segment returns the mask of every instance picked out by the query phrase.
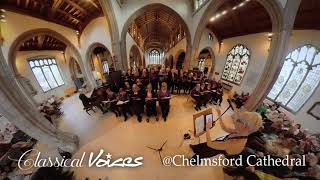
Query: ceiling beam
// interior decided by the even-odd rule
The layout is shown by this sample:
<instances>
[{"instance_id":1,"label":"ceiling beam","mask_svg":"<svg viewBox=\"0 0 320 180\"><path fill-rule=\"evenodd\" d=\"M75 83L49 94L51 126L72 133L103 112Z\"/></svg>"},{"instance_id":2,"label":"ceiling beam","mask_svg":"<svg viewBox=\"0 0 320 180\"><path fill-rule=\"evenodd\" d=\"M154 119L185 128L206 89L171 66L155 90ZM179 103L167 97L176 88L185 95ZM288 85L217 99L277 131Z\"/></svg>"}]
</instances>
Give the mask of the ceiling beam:
<instances>
[{"instance_id":1,"label":"ceiling beam","mask_svg":"<svg viewBox=\"0 0 320 180\"><path fill-rule=\"evenodd\" d=\"M62 10L58 9L56 11L63 14L64 15L79 22L79 23L83 22L79 19L77 18L79 17L73 16L73 15L66 12Z\"/></svg>"},{"instance_id":2,"label":"ceiling beam","mask_svg":"<svg viewBox=\"0 0 320 180\"><path fill-rule=\"evenodd\" d=\"M62 4L64 1L65 0L54 0L53 4L50 10L49 16L52 17L54 17L57 10L58 9L59 9Z\"/></svg>"},{"instance_id":3,"label":"ceiling beam","mask_svg":"<svg viewBox=\"0 0 320 180\"><path fill-rule=\"evenodd\" d=\"M63 0L72 6L77 8L78 9L83 13L87 15L88 15L88 14L87 10L86 10L80 6L76 3L70 0Z\"/></svg>"}]
</instances>

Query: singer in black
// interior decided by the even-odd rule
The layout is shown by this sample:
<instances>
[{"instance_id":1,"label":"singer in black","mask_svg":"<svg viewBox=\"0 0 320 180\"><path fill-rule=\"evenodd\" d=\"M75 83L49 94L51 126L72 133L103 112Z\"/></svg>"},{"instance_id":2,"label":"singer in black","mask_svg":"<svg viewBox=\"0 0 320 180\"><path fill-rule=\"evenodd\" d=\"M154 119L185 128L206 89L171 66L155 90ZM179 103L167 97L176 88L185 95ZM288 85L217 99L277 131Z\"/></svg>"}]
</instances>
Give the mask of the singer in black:
<instances>
[{"instance_id":1,"label":"singer in black","mask_svg":"<svg viewBox=\"0 0 320 180\"><path fill-rule=\"evenodd\" d=\"M167 83L163 82L160 90L158 93L159 107L160 105L162 116L165 122L167 119L167 117L170 110L170 96L171 96L170 92L167 87Z\"/></svg>"},{"instance_id":2,"label":"singer in black","mask_svg":"<svg viewBox=\"0 0 320 180\"><path fill-rule=\"evenodd\" d=\"M196 101L195 111L196 109L196 111L201 110L201 103L202 105L201 99L200 84L198 84L192 89L191 93L191 97Z\"/></svg>"},{"instance_id":3,"label":"singer in black","mask_svg":"<svg viewBox=\"0 0 320 180\"><path fill-rule=\"evenodd\" d=\"M107 97L108 102L109 100L109 106L110 104L109 109L117 116L115 117L121 116L121 113L117 105L117 101L118 101L116 93L115 93L112 91L111 90L109 86L106 91Z\"/></svg>"},{"instance_id":4,"label":"singer in black","mask_svg":"<svg viewBox=\"0 0 320 180\"><path fill-rule=\"evenodd\" d=\"M223 100L223 88L221 80L219 80L217 84L216 92L217 94L217 102L220 107Z\"/></svg>"},{"instance_id":5,"label":"singer in black","mask_svg":"<svg viewBox=\"0 0 320 180\"><path fill-rule=\"evenodd\" d=\"M208 99L208 94L209 94L206 87L205 83L201 83L200 87L201 97L200 95L201 105L204 106L206 109L207 105Z\"/></svg>"},{"instance_id":6,"label":"singer in black","mask_svg":"<svg viewBox=\"0 0 320 180\"><path fill-rule=\"evenodd\" d=\"M152 89L152 85L150 83L147 87L145 100L146 104L147 121L148 123L151 116L155 116L156 117L156 121L158 121L159 118L158 117L156 108L157 92Z\"/></svg>"},{"instance_id":7,"label":"singer in black","mask_svg":"<svg viewBox=\"0 0 320 180\"><path fill-rule=\"evenodd\" d=\"M142 114L144 110L144 99L143 95L140 90L137 84L133 84L132 89L132 93L131 97L133 109L136 116L137 116L137 120L140 122L142 122L142 117L141 113Z\"/></svg>"},{"instance_id":8,"label":"singer in black","mask_svg":"<svg viewBox=\"0 0 320 180\"><path fill-rule=\"evenodd\" d=\"M156 69L151 69L150 75L150 79L152 86L153 91L157 91L158 89L158 83L159 79L158 74L155 70Z\"/></svg>"},{"instance_id":9,"label":"singer in black","mask_svg":"<svg viewBox=\"0 0 320 180\"><path fill-rule=\"evenodd\" d=\"M127 114L128 112L131 116L133 115L131 111L129 106L130 98L128 93L122 88L120 88L118 98L119 102L121 102L121 104L119 104L119 108L124 116L126 122L128 118Z\"/></svg>"}]
</instances>

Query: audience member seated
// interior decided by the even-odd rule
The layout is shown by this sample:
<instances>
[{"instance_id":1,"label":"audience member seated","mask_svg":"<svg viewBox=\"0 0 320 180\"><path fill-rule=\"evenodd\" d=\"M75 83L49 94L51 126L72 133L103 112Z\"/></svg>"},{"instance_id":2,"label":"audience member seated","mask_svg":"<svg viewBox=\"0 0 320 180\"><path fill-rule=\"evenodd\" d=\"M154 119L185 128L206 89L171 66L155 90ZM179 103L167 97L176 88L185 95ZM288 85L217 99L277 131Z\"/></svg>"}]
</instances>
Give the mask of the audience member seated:
<instances>
[{"instance_id":1,"label":"audience member seated","mask_svg":"<svg viewBox=\"0 0 320 180\"><path fill-rule=\"evenodd\" d=\"M32 138L16 128L15 126L10 123L6 123L5 127L1 127L0 134L0 177L3 177L7 175L11 172L17 167L17 163L13 160L18 160L22 154L33 147L36 142L36 140L32 139Z\"/></svg>"},{"instance_id":2,"label":"audience member seated","mask_svg":"<svg viewBox=\"0 0 320 180\"><path fill-rule=\"evenodd\" d=\"M98 91L97 93L97 97L93 98L92 99L87 97L83 92L82 90L79 90L80 94L79 95L79 99L81 100L85 110L88 112L88 110L93 110L93 107L97 107L104 113L106 113L106 110L104 110L102 100L103 102L104 98L102 91Z\"/></svg>"},{"instance_id":3,"label":"audience member seated","mask_svg":"<svg viewBox=\"0 0 320 180\"><path fill-rule=\"evenodd\" d=\"M319 164L320 150L320 145L319 134L314 134L302 129L301 125L295 123L283 113L278 110L279 104L276 103L270 106L263 104L263 112L260 107L258 110L262 114L266 113L263 119L264 123L263 127L255 133L249 135L246 145L246 150L240 154L246 155L246 153L257 155L261 157L268 155L278 158L283 158L287 155L289 155L289 159L302 159L304 155L307 162L306 166L264 166L245 168L247 167L225 167L224 171L229 175L237 177L250 177L250 179L265 177L267 176L274 179L278 178L285 179L304 179L309 180L316 179L320 179L320 168Z\"/></svg>"},{"instance_id":4,"label":"audience member seated","mask_svg":"<svg viewBox=\"0 0 320 180\"><path fill-rule=\"evenodd\" d=\"M238 108L240 108L246 103L250 96L249 97L249 93L244 94L243 92L241 95L239 95L235 92L234 96L233 97L234 99L233 100L236 105L236 108L240 109Z\"/></svg>"}]
</instances>

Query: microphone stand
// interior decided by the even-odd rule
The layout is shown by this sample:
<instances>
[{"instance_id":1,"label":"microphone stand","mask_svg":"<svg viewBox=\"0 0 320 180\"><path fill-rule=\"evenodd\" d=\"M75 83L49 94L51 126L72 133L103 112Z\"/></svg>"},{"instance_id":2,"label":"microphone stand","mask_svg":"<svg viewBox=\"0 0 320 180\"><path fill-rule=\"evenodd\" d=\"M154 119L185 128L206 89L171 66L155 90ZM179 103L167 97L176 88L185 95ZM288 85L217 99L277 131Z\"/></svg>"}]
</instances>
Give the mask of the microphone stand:
<instances>
[{"instance_id":1,"label":"microphone stand","mask_svg":"<svg viewBox=\"0 0 320 180\"><path fill-rule=\"evenodd\" d=\"M229 106L228 107L217 119L215 122L219 120L220 118L221 120L221 117L231 108L234 112L234 109L230 100L229 98L228 100Z\"/></svg>"},{"instance_id":2,"label":"microphone stand","mask_svg":"<svg viewBox=\"0 0 320 180\"><path fill-rule=\"evenodd\" d=\"M148 148L157 152L158 152L161 162L163 165L163 160L161 154L161 153L163 150L164 145L167 143L167 139L162 145L161 147L157 149L147 146L147 148Z\"/></svg>"}]
</instances>

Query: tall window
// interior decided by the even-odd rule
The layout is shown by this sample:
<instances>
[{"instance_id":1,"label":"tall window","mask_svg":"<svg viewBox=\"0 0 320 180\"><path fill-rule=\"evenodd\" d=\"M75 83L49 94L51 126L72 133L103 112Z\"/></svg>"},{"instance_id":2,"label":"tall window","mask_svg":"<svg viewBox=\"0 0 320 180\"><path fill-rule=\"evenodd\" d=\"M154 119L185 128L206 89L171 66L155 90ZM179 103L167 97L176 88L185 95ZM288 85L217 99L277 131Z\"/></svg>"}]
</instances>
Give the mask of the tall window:
<instances>
[{"instance_id":1,"label":"tall window","mask_svg":"<svg viewBox=\"0 0 320 180\"><path fill-rule=\"evenodd\" d=\"M157 49L154 49L150 51L149 54L149 64L161 64L161 60L160 53Z\"/></svg>"},{"instance_id":2,"label":"tall window","mask_svg":"<svg viewBox=\"0 0 320 180\"><path fill-rule=\"evenodd\" d=\"M46 92L50 90L60 86L64 84L64 82L62 78L55 59L53 58L44 58L42 59L35 59L29 60L29 64L32 71L39 84L44 92Z\"/></svg>"},{"instance_id":3,"label":"tall window","mask_svg":"<svg viewBox=\"0 0 320 180\"><path fill-rule=\"evenodd\" d=\"M109 74L109 68L108 61L103 61L102 63L103 71L104 75L105 73Z\"/></svg>"},{"instance_id":4,"label":"tall window","mask_svg":"<svg viewBox=\"0 0 320 180\"><path fill-rule=\"evenodd\" d=\"M227 57L226 62L223 73L222 74L222 79L236 84L240 84L245 74L249 61L250 56L250 52L246 46L239 44L234 47L231 50L228 54Z\"/></svg>"},{"instance_id":5,"label":"tall window","mask_svg":"<svg viewBox=\"0 0 320 180\"><path fill-rule=\"evenodd\" d=\"M291 111L296 112L299 110L312 94L317 87L319 83L320 79L320 49L314 46L310 45L306 45L296 49L289 53L285 61L277 80L273 86L272 90L269 92L268 96L271 100L282 103L281 105Z\"/></svg>"},{"instance_id":6,"label":"tall window","mask_svg":"<svg viewBox=\"0 0 320 180\"><path fill-rule=\"evenodd\" d=\"M213 41L213 36L210 32L208 35L208 39L211 41Z\"/></svg>"},{"instance_id":7,"label":"tall window","mask_svg":"<svg viewBox=\"0 0 320 180\"><path fill-rule=\"evenodd\" d=\"M201 72L203 72L205 67L205 58L200 58L202 59L199 59L198 63L198 67Z\"/></svg>"},{"instance_id":8,"label":"tall window","mask_svg":"<svg viewBox=\"0 0 320 180\"><path fill-rule=\"evenodd\" d=\"M195 10L198 10L201 6L202 8L202 5L206 3L208 0L195 0Z\"/></svg>"}]
</instances>

